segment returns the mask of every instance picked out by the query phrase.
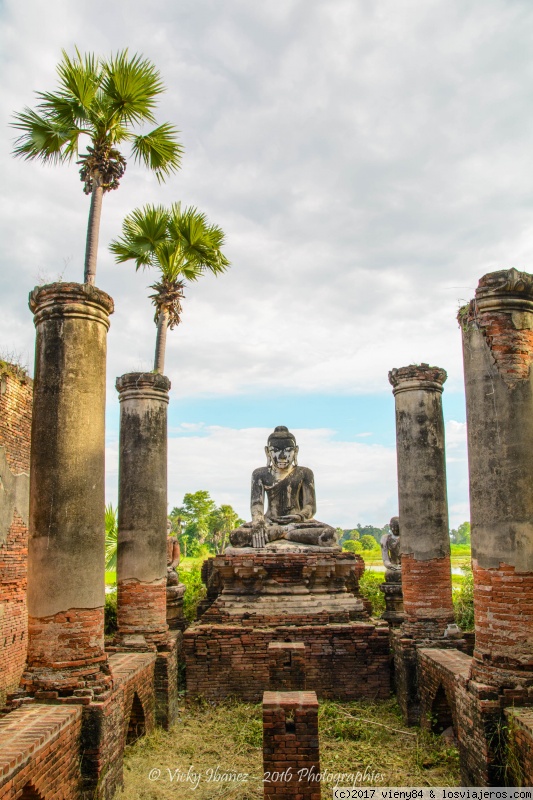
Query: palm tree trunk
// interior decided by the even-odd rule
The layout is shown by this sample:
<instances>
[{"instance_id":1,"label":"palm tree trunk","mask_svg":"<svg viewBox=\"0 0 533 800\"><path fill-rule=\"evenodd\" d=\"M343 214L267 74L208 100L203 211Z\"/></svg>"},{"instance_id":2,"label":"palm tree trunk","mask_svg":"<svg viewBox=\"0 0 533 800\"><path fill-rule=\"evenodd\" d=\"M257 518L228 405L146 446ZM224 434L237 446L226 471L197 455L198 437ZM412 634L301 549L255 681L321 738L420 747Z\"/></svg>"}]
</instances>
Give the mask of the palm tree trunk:
<instances>
[{"instance_id":1,"label":"palm tree trunk","mask_svg":"<svg viewBox=\"0 0 533 800\"><path fill-rule=\"evenodd\" d=\"M84 282L90 284L94 285L96 272L98 244L103 194L103 189L99 173L94 175L94 182L92 191L87 233L85 260Z\"/></svg>"},{"instance_id":2,"label":"palm tree trunk","mask_svg":"<svg viewBox=\"0 0 533 800\"><path fill-rule=\"evenodd\" d=\"M159 315L157 325L157 334L155 354L154 365L154 372L160 374L164 374L164 367L166 342L168 323L168 312L163 310Z\"/></svg>"}]
</instances>

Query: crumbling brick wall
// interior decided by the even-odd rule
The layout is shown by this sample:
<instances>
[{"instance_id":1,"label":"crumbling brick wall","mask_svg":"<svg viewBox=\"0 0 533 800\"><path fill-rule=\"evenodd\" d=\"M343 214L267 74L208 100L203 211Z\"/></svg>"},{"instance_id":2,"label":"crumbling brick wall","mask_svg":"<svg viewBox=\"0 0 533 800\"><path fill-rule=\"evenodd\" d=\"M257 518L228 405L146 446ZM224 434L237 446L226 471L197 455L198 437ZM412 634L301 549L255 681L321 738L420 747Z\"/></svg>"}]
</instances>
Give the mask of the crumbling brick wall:
<instances>
[{"instance_id":1,"label":"crumbling brick wall","mask_svg":"<svg viewBox=\"0 0 533 800\"><path fill-rule=\"evenodd\" d=\"M27 529L32 401L32 381L21 371L0 362L0 706L4 701L6 693L17 687L25 664L27 645L27 608L26 603L28 527Z\"/></svg>"},{"instance_id":2,"label":"crumbling brick wall","mask_svg":"<svg viewBox=\"0 0 533 800\"><path fill-rule=\"evenodd\" d=\"M421 726L438 733L452 725L456 736L460 727L458 724L456 696L458 686L467 684L471 665L471 658L458 650L430 649L420 648L418 652L418 663L421 709ZM447 725L444 721L449 716Z\"/></svg>"},{"instance_id":3,"label":"crumbling brick wall","mask_svg":"<svg viewBox=\"0 0 533 800\"><path fill-rule=\"evenodd\" d=\"M517 786L533 786L533 708L511 708L506 710L510 739L508 751L512 755L510 764L513 782Z\"/></svg>"}]
</instances>

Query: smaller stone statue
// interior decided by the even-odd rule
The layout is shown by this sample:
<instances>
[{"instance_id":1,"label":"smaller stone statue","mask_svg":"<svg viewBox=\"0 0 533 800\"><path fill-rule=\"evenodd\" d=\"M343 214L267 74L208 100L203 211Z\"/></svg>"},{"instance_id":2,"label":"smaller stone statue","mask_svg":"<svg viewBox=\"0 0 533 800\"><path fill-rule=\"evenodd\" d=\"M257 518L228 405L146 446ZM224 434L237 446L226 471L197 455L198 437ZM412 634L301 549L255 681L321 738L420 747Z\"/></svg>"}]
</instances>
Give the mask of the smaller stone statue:
<instances>
[{"instance_id":1,"label":"smaller stone statue","mask_svg":"<svg viewBox=\"0 0 533 800\"><path fill-rule=\"evenodd\" d=\"M316 503L313 471L297 464L298 449L294 435L284 426L278 426L269 437L265 449L268 466L255 469L252 475L251 504L252 521L233 531L229 538L233 547L248 547L261 548L274 541L285 540L304 545L327 547L337 546L336 529L314 519ZM264 509L265 495L268 503L266 514Z\"/></svg>"},{"instance_id":2,"label":"smaller stone statue","mask_svg":"<svg viewBox=\"0 0 533 800\"><path fill-rule=\"evenodd\" d=\"M171 526L170 521L167 524L167 588L166 592L167 612L167 623L170 630L178 629L183 630L186 624L183 615L183 596L185 592L185 585L180 583L178 574L175 568L179 565L180 559L180 545L176 538L170 535L170 530Z\"/></svg>"},{"instance_id":3,"label":"smaller stone statue","mask_svg":"<svg viewBox=\"0 0 533 800\"><path fill-rule=\"evenodd\" d=\"M385 568L385 582L379 586L385 595L386 610L382 617L393 627L399 626L404 618L401 576L400 529L399 517L392 517L389 524L390 532L382 536L381 541L382 558Z\"/></svg>"},{"instance_id":4,"label":"smaller stone statue","mask_svg":"<svg viewBox=\"0 0 533 800\"><path fill-rule=\"evenodd\" d=\"M385 583L401 583L401 565L400 542L400 526L398 517L392 517L389 524L390 532L383 535L381 539L381 546L382 558L385 569Z\"/></svg>"}]
</instances>

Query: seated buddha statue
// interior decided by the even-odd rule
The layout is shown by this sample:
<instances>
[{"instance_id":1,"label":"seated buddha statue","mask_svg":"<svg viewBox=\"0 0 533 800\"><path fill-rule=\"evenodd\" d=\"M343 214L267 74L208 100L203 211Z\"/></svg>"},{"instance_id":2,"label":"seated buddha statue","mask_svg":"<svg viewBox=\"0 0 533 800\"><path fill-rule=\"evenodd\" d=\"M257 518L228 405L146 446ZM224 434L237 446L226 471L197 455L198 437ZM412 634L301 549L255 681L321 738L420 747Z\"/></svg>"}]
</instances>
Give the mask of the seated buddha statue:
<instances>
[{"instance_id":1,"label":"seated buddha statue","mask_svg":"<svg viewBox=\"0 0 533 800\"><path fill-rule=\"evenodd\" d=\"M297 464L298 448L295 437L285 426L279 426L270 434L265 450L268 465L257 469L252 473L251 506L252 521L231 532L230 540L233 547L248 547L261 548L274 541L284 540L304 545L331 547L337 544L336 529L314 519L316 503L313 471ZM268 507L265 513L265 495Z\"/></svg>"}]
</instances>

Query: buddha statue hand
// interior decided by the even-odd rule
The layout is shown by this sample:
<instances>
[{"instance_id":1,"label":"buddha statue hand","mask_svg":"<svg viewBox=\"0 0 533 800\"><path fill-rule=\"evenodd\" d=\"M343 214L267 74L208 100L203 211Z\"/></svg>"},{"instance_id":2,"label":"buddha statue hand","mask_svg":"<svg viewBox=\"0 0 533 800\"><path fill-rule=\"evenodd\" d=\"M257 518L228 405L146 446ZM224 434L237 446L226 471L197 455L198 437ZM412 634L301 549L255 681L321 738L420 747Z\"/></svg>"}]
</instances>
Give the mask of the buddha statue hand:
<instances>
[{"instance_id":1,"label":"buddha statue hand","mask_svg":"<svg viewBox=\"0 0 533 800\"><path fill-rule=\"evenodd\" d=\"M256 532L252 534L252 547L260 549L266 546L268 539L266 534L263 530L262 532Z\"/></svg>"},{"instance_id":2,"label":"buddha statue hand","mask_svg":"<svg viewBox=\"0 0 533 800\"><path fill-rule=\"evenodd\" d=\"M273 517L273 521L280 525L284 525L292 523L296 523L304 521L304 515L300 514L290 514L274 518Z\"/></svg>"},{"instance_id":3,"label":"buddha statue hand","mask_svg":"<svg viewBox=\"0 0 533 800\"><path fill-rule=\"evenodd\" d=\"M259 523L252 526L252 546L255 548L261 548L265 547L269 540L264 524L265 523Z\"/></svg>"}]
</instances>

